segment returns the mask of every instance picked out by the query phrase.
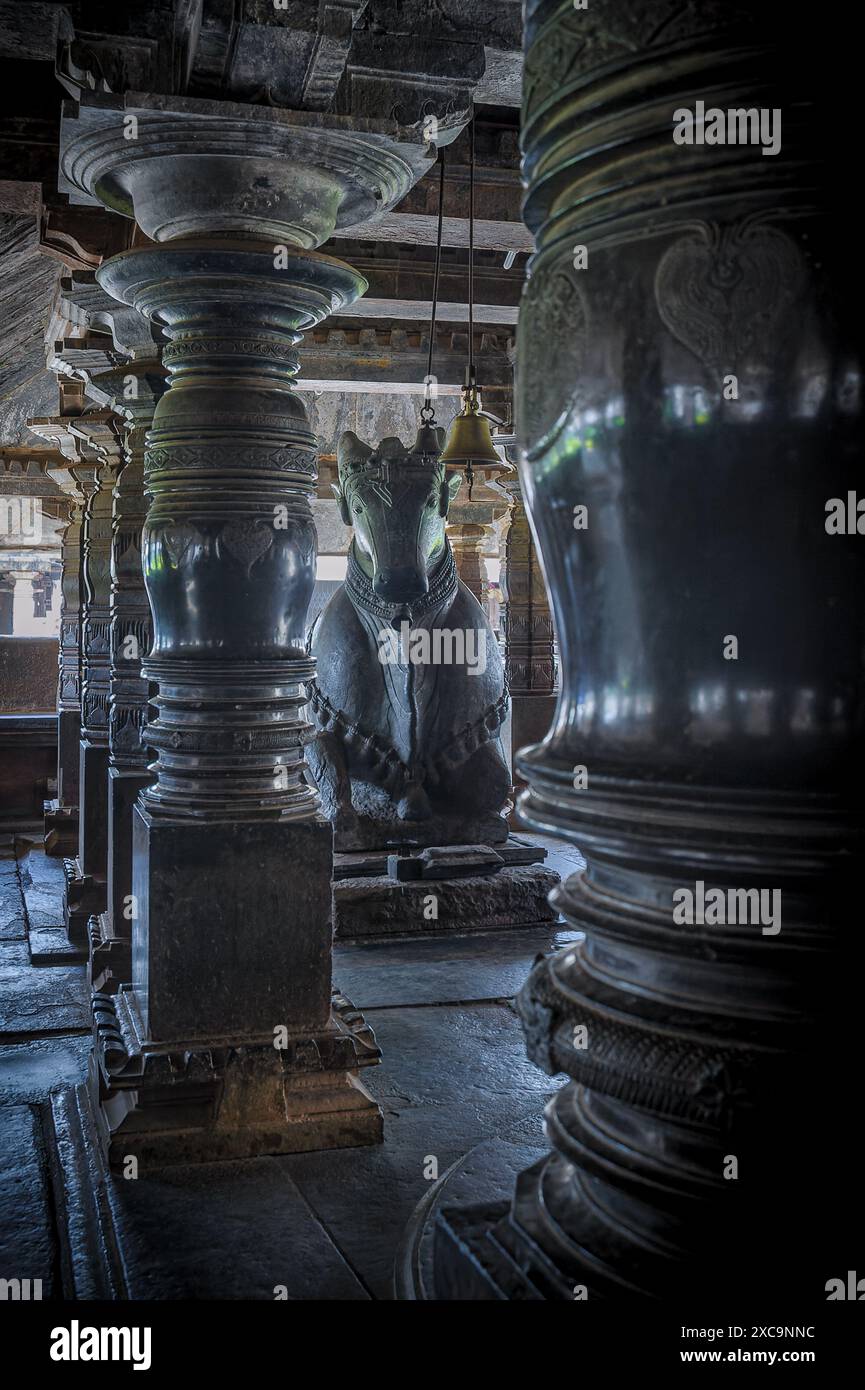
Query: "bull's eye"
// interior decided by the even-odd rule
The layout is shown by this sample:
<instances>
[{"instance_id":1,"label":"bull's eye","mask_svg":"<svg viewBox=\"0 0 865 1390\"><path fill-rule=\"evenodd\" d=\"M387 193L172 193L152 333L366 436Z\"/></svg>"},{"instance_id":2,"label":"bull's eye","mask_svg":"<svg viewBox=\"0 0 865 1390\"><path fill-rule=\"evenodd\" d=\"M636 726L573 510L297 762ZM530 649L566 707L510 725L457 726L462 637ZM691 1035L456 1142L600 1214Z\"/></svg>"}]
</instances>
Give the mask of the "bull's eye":
<instances>
[{"instance_id":1,"label":"bull's eye","mask_svg":"<svg viewBox=\"0 0 865 1390\"><path fill-rule=\"evenodd\" d=\"M357 516L363 513L363 506L358 502L354 502L354 511Z\"/></svg>"}]
</instances>

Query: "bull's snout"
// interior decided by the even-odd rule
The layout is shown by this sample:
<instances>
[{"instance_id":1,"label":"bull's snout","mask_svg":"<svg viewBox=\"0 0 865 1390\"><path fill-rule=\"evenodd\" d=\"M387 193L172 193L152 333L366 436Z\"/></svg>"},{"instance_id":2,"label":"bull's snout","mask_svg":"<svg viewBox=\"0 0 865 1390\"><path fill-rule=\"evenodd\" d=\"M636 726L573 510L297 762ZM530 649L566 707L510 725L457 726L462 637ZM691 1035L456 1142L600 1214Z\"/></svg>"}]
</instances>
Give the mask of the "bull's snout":
<instances>
[{"instance_id":1,"label":"bull's snout","mask_svg":"<svg viewBox=\"0 0 865 1390\"><path fill-rule=\"evenodd\" d=\"M393 567L377 570L373 580L373 589L378 596L390 602L412 602L428 592L429 584L425 574L413 567Z\"/></svg>"}]
</instances>

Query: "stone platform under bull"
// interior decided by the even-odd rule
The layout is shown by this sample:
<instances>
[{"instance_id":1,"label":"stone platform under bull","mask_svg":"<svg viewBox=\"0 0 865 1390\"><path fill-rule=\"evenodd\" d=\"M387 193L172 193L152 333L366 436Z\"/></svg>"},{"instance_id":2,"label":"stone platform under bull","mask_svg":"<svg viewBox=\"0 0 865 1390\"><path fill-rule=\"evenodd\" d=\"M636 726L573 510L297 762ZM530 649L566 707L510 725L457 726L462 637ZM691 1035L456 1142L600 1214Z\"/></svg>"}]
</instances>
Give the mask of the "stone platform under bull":
<instances>
[{"instance_id":1,"label":"stone platform under bull","mask_svg":"<svg viewBox=\"0 0 865 1390\"><path fill-rule=\"evenodd\" d=\"M546 848L526 838L510 835L504 843L493 846L480 844L419 847L404 842L389 849L337 853L334 857L335 936L341 940L376 937L525 928L555 923L557 914L547 897L560 880L557 872L544 866Z\"/></svg>"}]
</instances>

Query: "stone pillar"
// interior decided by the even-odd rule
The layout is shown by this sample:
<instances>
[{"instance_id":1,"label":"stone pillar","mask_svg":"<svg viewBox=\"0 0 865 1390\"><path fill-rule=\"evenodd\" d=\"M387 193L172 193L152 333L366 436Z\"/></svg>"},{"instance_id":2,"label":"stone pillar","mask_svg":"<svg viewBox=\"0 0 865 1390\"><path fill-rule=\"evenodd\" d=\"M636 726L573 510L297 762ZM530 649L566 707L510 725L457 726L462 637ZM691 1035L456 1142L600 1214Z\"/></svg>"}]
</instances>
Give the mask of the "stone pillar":
<instances>
[{"instance_id":1,"label":"stone pillar","mask_svg":"<svg viewBox=\"0 0 865 1390\"><path fill-rule=\"evenodd\" d=\"M69 519L61 540L61 590L57 704L58 724L57 796L44 804L45 826L44 850L47 855L74 859L79 845L79 825L82 651L81 646L83 595L83 524L86 504L96 485L97 464L72 431L71 417L56 416L31 419L27 428L57 447L58 455L47 474L65 494L69 509Z\"/></svg>"},{"instance_id":2,"label":"stone pillar","mask_svg":"<svg viewBox=\"0 0 865 1390\"><path fill-rule=\"evenodd\" d=\"M543 575L533 540L518 478L512 475L498 484L512 499L504 543L500 577L502 599L501 624L506 675L511 696L510 747L516 787L525 786L514 765L519 750L542 740L551 726L556 706L556 666L553 623Z\"/></svg>"},{"instance_id":3,"label":"stone pillar","mask_svg":"<svg viewBox=\"0 0 865 1390\"><path fill-rule=\"evenodd\" d=\"M836 101L808 103L821 70L819 30L780 25L775 14L724 4L681 6L660 26L655 7L617 0L578 13L568 0L527 3L524 146L525 217L538 242L518 327L518 409L523 487L550 588L563 668L563 689L550 737L517 760L530 788L521 805L527 822L575 841L588 862L554 897L570 924L586 935L535 966L518 1000L531 1058L547 1071L572 1077L546 1109L551 1153L519 1177L509 1206L442 1211L437 1231L439 1297L541 1299L699 1298L717 1308L774 1297L825 1301L827 1280L853 1268L850 1083L861 974L853 878L861 852L862 542L846 511L862 459L858 306L849 290L860 274L856 225L824 215L839 172L831 167L854 95L833 72ZM783 116L781 148L672 139L682 114L723 93L723 106Z\"/></svg>"},{"instance_id":4,"label":"stone pillar","mask_svg":"<svg viewBox=\"0 0 865 1390\"><path fill-rule=\"evenodd\" d=\"M62 167L69 181L94 196L109 188L155 242L105 261L96 276L103 289L165 330L169 388L157 405L145 452L147 512L142 542L144 576L153 616L153 645L141 674L159 686L145 742L156 752L155 780L141 792L133 813L132 983L112 997L97 996L92 1090L102 1136L112 1164L132 1153L150 1164L371 1143L381 1138L382 1113L357 1079L358 1066L379 1055L360 1017L331 1009L332 831L304 774L306 684L315 670L305 651L305 619L315 575L316 540L310 505L316 478L316 442L293 382L301 333L363 292L366 283L350 266L314 251L340 222L353 223L399 198L418 174L387 130L367 121L359 135L346 120L184 101L173 114L157 107L136 112L137 140L125 139L121 112L96 101L66 133Z\"/></svg>"},{"instance_id":5,"label":"stone pillar","mask_svg":"<svg viewBox=\"0 0 865 1390\"><path fill-rule=\"evenodd\" d=\"M486 609L486 579L483 561L483 549L486 533L485 526L472 522L457 522L447 526L447 535L452 548L459 578L471 591L477 599L482 608Z\"/></svg>"},{"instance_id":6,"label":"stone pillar","mask_svg":"<svg viewBox=\"0 0 865 1390\"><path fill-rule=\"evenodd\" d=\"M121 459L112 499L110 585L110 678L108 736L106 891L104 910L90 918L90 977L100 991L113 991L119 979L130 980L132 807L137 793L149 779L147 750L140 740L146 714L149 685L140 675L141 660L149 649L152 632L141 561L141 533L146 509L143 491L143 461L146 432L166 383L159 359L158 333L135 311L117 303L96 282L92 272L76 272L61 281L60 309L86 328L78 338L55 342L52 363L63 381L80 385L92 413L94 401L101 409L98 415L81 413L73 425L80 437L97 428L89 422L110 420L120 443Z\"/></svg>"},{"instance_id":7,"label":"stone pillar","mask_svg":"<svg viewBox=\"0 0 865 1390\"><path fill-rule=\"evenodd\" d=\"M118 457L114 455L111 462L104 456L94 470L94 487L84 506L82 540L81 695L81 729L79 747L79 837L77 858L65 860L64 920L71 945L85 947L89 917L104 909L107 864L108 714L110 683L110 574L112 493Z\"/></svg>"},{"instance_id":8,"label":"stone pillar","mask_svg":"<svg viewBox=\"0 0 865 1390\"><path fill-rule=\"evenodd\" d=\"M61 586L57 708L58 722L57 796L45 806L45 852L49 855L72 855L77 847L79 792L80 694L81 658L80 643L81 621L81 557L83 518L83 501L77 494L77 486L71 473L67 473L68 485L76 489L69 497L69 520L62 534L61 549Z\"/></svg>"},{"instance_id":9,"label":"stone pillar","mask_svg":"<svg viewBox=\"0 0 865 1390\"><path fill-rule=\"evenodd\" d=\"M166 382L153 364L122 372L124 382L134 384L134 395L122 403L126 417L123 445L125 462L119 474L113 500L112 525L110 623L111 662L110 667L107 862L107 898L105 911L93 925L90 960L90 976L93 989L111 994L122 981L131 981L133 808L139 792L151 781L148 749L143 737L147 720L150 683L142 674L142 663L150 649L152 638L151 611L144 583L141 543L146 510L144 491L144 455L146 434Z\"/></svg>"}]
</instances>

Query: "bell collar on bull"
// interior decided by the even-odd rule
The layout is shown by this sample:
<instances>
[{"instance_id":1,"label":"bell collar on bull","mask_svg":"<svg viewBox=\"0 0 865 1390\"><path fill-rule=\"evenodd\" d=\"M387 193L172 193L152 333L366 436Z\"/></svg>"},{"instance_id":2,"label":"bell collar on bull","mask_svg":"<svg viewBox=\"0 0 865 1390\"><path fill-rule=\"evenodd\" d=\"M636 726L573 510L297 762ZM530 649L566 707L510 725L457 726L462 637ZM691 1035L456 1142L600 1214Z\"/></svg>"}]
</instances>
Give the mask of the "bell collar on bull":
<instances>
[{"instance_id":1,"label":"bell collar on bull","mask_svg":"<svg viewBox=\"0 0 865 1390\"><path fill-rule=\"evenodd\" d=\"M411 451L394 437L386 438L374 449L362 442L351 430L344 433L338 445L339 484L334 488L344 523L354 527L355 535L349 552L346 587L354 605L391 623L404 619L412 624L450 603L457 589L458 577L453 555L445 534L445 523L450 503L459 491L461 479L447 476L440 457L445 431L423 426Z\"/></svg>"}]
</instances>

